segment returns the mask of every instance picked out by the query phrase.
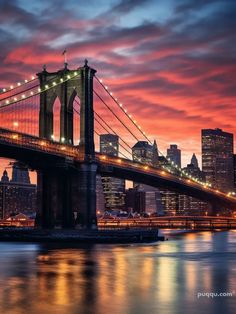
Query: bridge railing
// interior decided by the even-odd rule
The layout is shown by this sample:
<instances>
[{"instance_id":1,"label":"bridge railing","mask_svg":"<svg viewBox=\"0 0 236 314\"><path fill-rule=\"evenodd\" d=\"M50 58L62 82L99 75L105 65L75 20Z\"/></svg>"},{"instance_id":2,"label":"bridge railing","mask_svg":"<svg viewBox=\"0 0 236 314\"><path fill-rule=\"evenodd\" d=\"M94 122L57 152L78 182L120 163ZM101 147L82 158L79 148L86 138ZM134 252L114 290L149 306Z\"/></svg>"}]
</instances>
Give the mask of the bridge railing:
<instances>
[{"instance_id":1,"label":"bridge railing","mask_svg":"<svg viewBox=\"0 0 236 314\"><path fill-rule=\"evenodd\" d=\"M0 143L7 143L13 146L21 146L27 149L31 149L39 151L48 153L54 155L59 155L65 157L71 157L76 159L77 161L81 160L78 147L72 145L60 143L55 142L51 140L39 138L39 137L26 134L6 129L0 128ZM222 192L208 187L195 182L183 177L178 176L163 170L161 167L155 167L130 160L123 158L115 157L96 153L97 160L105 164L109 165L113 165L117 167L123 167L143 173L158 175L174 182L183 184L189 187L195 188L200 191L208 190L208 192L219 196L224 198L230 198L236 201L236 198L231 195Z\"/></svg>"},{"instance_id":2,"label":"bridge railing","mask_svg":"<svg viewBox=\"0 0 236 314\"><path fill-rule=\"evenodd\" d=\"M186 185L187 187L191 187L196 189L200 191L209 191L209 192L222 197L227 198L235 199L233 196L228 194L201 184L184 177L173 174L166 171L162 168L160 167L156 167L138 162L136 162L122 158L110 156L99 153L97 153L97 157L99 161L103 161L101 162L108 165L113 165L117 167L124 167L128 169L135 170L142 172L161 176L162 178L171 179L172 181Z\"/></svg>"},{"instance_id":3,"label":"bridge railing","mask_svg":"<svg viewBox=\"0 0 236 314\"><path fill-rule=\"evenodd\" d=\"M146 228L150 229L154 228L166 228L199 229L197 228L209 229L236 228L236 219L231 217L197 216L192 216L180 217L176 216L174 217L169 217L147 218L116 218L112 219L100 218L98 220L98 225L99 229L121 229Z\"/></svg>"},{"instance_id":4,"label":"bridge railing","mask_svg":"<svg viewBox=\"0 0 236 314\"><path fill-rule=\"evenodd\" d=\"M65 156L77 158L78 156L78 147L73 146L68 144L64 145L63 143L58 143L48 140L18 132L14 132L11 130L4 129L0 128L0 142L8 143L9 144L13 146L15 145L19 146L19 145L28 149L32 149L52 154Z\"/></svg>"}]
</instances>

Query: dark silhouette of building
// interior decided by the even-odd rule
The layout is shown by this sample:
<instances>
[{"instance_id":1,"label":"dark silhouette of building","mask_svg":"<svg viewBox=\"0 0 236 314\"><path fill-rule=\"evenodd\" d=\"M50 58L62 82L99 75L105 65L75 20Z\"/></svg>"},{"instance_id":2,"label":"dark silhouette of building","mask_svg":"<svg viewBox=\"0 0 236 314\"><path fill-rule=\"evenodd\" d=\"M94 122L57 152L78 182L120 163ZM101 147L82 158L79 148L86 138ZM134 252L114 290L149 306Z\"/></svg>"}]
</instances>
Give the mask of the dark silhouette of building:
<instances>
[{"instance_id":1,"label":"dark silhouette of building","mask_svg":"<svg viewBox=\"0 0 236 314\"><path fill-rule=\"evenodd\" d=\"M193 154L190 164L188 164L186 168L185 166L182 170L186 173L188 173L188 174L202 182L205 182L206 180L204 172L200 170L199 165L198 167L198 162L197 158L195 154Z\"/></svg>"},{"instance_id":2,"label":"dark silhouette of building","mask_svg":"<svg viewBox=\"0 0 236 314\"><path fill-rule=\"evenodd\" d=\"M135 212L140 213L145 212L145 192L143 191L139 191L138 188L131 188L127 190L126 191L125 199L126 211L129 212Z\"/></svg>"},{"instance_id":3,"label":"dark silhouette of building","mask_svg":"<svg viewBox=\"0 0 236 314\"><path fill-rule=\"evenodd\" d=\"M1 178L1 182L5 182L5 183L9 182L9 179L8 174L6 170L7 169L5 169Z\"/></svg>"},{"instance_id":4,"label":"dark silhouette of building","mask_svg":"<svg viewBox=\"0 0 236 314\"><path fill-rule=\"evenodd\" d=\"M103 188L104 197L105 203L105 209L107 210L124 209L125 205L125 180L117 178L107 177L101 177ZM119 138L117 135L109 134L104 134L100 135L100 152L107 155L116 156L118 157L119 147Z\"/></svg>"},{"instance_id":5,"label":"dark silhouette of building","mask_svg":"<svg viewBox=\"0 0 236 314\"><path fill-rule=\"evenodd\" d=\"M202 169L206 176L206 181L212 184L214 188L227 192L232 191L234 187L233 164L233 134L225 132L220 129L203 129L201 134L202 140Z\"/></svg>"},{"instance_id":6,"label":"dark silhouette of building","mask_svg":"<svg viewBox=\"0 0 236 314\"><path fill-rule=\"evenodd\" d=\"M171 160L169 161L174 161L172 162L180 167L181 167L181 151L176 144L172 144L171 143L170 148L167 149L167 158Z\"/></svg>"},{"instance_id":7,"label":"dark silhouette of building","mask_svg":"<svg viewBox=\"0 0 236 314\"><path fill-rule=\"evenodd\" d=\"M10 164L14 167L12 167L12 178L11 182L16 182L21 183L30 184L30 179L29 172L27 167L21 163L17 161Z\"/></svg>"},{"instance_id":8,"label":"dark silhouette of building","mask_svg":"<svg viewBox=\"0 0 236 314\"><path fill-rule=\"evenodd\" d=\"M199 168L198 161L196 156L194 152L193 155L191 159L191 163L189 164L192 164L195 168Z\"/></svg>"}]
</instances>

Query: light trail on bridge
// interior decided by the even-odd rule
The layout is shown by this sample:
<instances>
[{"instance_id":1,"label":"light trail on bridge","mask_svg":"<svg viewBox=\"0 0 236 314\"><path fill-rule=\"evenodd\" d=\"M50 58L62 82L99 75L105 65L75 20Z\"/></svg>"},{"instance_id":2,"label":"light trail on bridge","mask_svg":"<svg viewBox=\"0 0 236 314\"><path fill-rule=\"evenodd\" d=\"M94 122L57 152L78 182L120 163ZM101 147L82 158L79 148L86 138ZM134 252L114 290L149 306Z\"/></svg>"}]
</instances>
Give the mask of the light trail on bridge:
<instances>
[{"instance_id":1,"label":"light trail on bridge","mask_svg":"<svg viewBox=\"0 0 236 314\"><path fill-rule=\"evenodd\" d=\"M141 218L98 218L98 225L99 229L103 230L110 229L161 229L183 229L202 230L225 229L236 229L236 219L231 217L201 216L162 216L164 217Z\"/></svg>"}]
</instances>

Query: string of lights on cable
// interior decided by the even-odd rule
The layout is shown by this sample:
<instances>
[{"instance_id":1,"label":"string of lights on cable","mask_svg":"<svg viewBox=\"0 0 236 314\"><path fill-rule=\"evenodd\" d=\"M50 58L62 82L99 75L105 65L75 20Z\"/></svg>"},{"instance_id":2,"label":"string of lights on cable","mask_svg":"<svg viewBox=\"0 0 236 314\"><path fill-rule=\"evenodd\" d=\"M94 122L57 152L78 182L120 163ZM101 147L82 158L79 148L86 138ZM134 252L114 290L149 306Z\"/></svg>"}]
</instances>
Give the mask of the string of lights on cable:
<instances>
[{"instance_id":1,"label":"string of lights on cable","mask_svg":"<svg viewBox=\"0 0 236 314\"><path fill-rule=\"evenodd\" d=\"M1 92L0 91L0 95L4 94L5 93L9 93L7 92L12 91L19 88L19 87L24 86L24 85L32 82L36 80L37 78L33 75L28 79L26 79L20 82L13 84L12 84L7 88L3 88Z\"/></svg>"},{"instance_id":2,"label":"string of lights on cable","mask_svg":"<svg viewBox=\"0 0 236 314\"><path fill-rule=\"evenodd\" d=\"M73 74L69 74L62 78L61 77L59 81L53 81L53 82L49 84L50 83L45 84L42 88L38 87L37 90L32 90L27 93L25 93L25 91L21 93L19 97L10 97L5 100L3 101L5 102L0 102L0 108L8 106L16 103L22 100L23 99L27 99L35 95L38 95L57 86L78 76L78 72L76 70Z\"/></svg>"}]
</instances>

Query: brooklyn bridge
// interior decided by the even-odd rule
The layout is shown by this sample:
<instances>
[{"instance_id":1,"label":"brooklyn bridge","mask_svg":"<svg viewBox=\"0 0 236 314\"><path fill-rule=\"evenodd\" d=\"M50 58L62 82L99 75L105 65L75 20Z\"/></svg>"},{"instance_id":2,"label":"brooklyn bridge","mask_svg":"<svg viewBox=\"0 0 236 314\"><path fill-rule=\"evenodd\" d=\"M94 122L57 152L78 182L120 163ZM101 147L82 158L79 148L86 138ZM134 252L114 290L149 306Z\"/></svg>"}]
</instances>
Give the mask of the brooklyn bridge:
<instances>
[{"instance_id":1,"label":"brooklyn bridge","mask_svg":"<svg viewBox=\"0 0 236 314\"><path fill-rule=\"evenodd\" d=\"M133 161L130 157L130 145L126 140L121 138L119 157L105 155L95 151L94 135L99 134L98 128L117 135L112 124L99 114L94 104L94 98L108 110L114 117L114 121L118 121L129 133L131 138L137 140L141 138L152 143L141 127L124 106L96 74L96 70L90 67L86 59L84 65L74 70L69 69L67 63L58 72L48 72L45 66L37 75L2 90L0 97L0 115L1 119L0 138L0 157L18 160L37 172L38 192L38 211L36 219L36 225L45 228L53 228L60 226L64 228L73 228L75 224L75 216L79 218L80 224L85 228L92 229L97 227L96 206L96 174L130 180L158 188L164 188L197 198L211 204L214 211L220 208L234 209L236 205L236 199L232 194L213 189L208 182L202 182L185 171L169 160L162 164L158 164L154 166L137 161ZM56 137L54 109L55 103L59 103L60 108L59 121L60 132ZM114 103L116 110L108 104L108 98ZM135 135L134 130L140 135Z\"/></svg>"}]
</instances>

